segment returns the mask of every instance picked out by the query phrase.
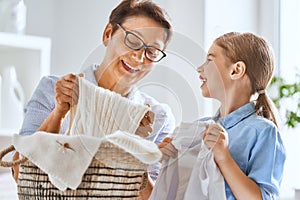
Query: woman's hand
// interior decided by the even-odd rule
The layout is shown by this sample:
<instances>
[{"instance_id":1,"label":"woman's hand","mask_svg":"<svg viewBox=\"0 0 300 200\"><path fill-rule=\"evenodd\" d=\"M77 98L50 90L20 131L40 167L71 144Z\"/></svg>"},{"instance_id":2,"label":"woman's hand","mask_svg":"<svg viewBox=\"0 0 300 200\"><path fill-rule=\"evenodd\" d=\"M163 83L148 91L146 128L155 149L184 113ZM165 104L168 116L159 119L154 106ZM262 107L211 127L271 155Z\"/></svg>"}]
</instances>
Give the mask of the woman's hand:
<instances>
[{"instance_id":1,"label":"woman's hand","mask_svg":"<svg viewBox=\"0 0 300 200\"><path fill-rule=\"evenodd\" d=\"M150 111L148 111L145 115L141 121L139 126L135 133L135 134L140 136L144 138L148 137L151 133L153 130L152 126L154 121L154 116L155 116L154 112Z\"/></svg>"},{"instance_id":2,"label":"woman's hand","mask_svg":"<svg viewBox=\"0 0 300 200\"><path fill-rule=\"evenodd\" d=\"M214 156L214 158L216 162L217 163L228 160L227 159L229 155L230 156L228 148L228 135L227 133L221 125L217 124L210 124L207 128L203 136L203 138L204 142L208 149L209 149L213 148Z\"/></svg>"},{"instance_id":3,"label":"woman's hand","mask_svg":"<svg viewBox=\"0 0 300 200\"><path fill-rule=\"evenodd\" d=\"M168 160L170 157L175 158L177 157L178 151L173 145L171 142L172 140L172 138L168 137L166 137L158 146L163 155L161 159L161 161L166 160Z\"/></svg>"},{"instance_id":4,"label":"woman's hand","mask_svg":"<svg viewBox=\"0 0 300 200\"><path fill-rule=\"evenodd\" d=\"M42 131L52 133L59 133L60 131L62 121L66 114L69 110L71 106L76 105L78 101L78 95L79 91L78 82L76 75L72 74L68 74L57 81L55 90L56 92L56 106L52 112L51 112L38 129L38 131ZM79 74L79 76L83 77L83 74Z\"/></svg>"},{"instance_id":5,"label":"woman's hand","mask_svg":"<svg viewBox=\"0 0 300 200\"><path fill-rule=\"evenodd\" d=\"M56 95L56 106L55 111L58 115L65 116L65 114L69 111L70 107L77 104L78 102L79 89L77 77L75 74L69 74L65 76L64 76L59 80L57 81L55 89ZM83 77L83 74L79 74L80 77Z\"/></svg>"}]
</instances>

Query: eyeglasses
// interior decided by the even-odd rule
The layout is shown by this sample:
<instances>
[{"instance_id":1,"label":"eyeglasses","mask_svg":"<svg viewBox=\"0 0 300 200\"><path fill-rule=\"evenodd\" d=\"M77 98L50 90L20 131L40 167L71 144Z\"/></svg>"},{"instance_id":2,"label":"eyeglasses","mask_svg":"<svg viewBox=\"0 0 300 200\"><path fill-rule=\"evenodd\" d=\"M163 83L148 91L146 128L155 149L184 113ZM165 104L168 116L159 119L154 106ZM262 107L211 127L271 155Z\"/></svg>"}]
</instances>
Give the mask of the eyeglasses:
<instances>
[{"instance_id":1,"label":"eyeglasses","mask_svg":"<svg viewBox=\"0 0 300 200\"><path fill-rule=\"evenodd\" d=\"M144 53L146 58L151 61L154 62L158 62L165 57L166 57L166 54L161 50L155 47L146 45L142 39L140 37L133 33L129 31L125 30L126 29L119 24L116 25L120 28L120 29L124 31L125 34L124 43L127 47L133 50L139 50L143 48L145 49Z\"/></svg>"}]
</instances>

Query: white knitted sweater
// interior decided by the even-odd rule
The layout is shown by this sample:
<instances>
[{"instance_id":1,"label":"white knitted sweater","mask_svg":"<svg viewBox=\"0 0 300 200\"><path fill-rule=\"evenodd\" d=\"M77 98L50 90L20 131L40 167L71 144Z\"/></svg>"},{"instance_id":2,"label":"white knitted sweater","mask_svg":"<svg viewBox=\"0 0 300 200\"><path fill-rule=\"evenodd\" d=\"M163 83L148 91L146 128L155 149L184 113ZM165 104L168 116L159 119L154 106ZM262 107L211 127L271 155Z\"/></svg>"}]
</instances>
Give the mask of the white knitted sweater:
<instances>
[{"instance_id":1,"label":"white knitted sweater","mask_svg":"<svg viewBox=\"0 0 300 200\"><path fill-rule=\"evenodd\" d=\"M75 135L80 134L99 137L110 134L118 130L124 131L130 133L135 133L135 132L139 125L141 120L149 109L150 108L144 105L137 104L118 94L109 90L96 86L91 83L83 78L78 77L79 85L79 97L74 118L71 123L71 128L70 133Z\"/></svg>"}]
</instances>

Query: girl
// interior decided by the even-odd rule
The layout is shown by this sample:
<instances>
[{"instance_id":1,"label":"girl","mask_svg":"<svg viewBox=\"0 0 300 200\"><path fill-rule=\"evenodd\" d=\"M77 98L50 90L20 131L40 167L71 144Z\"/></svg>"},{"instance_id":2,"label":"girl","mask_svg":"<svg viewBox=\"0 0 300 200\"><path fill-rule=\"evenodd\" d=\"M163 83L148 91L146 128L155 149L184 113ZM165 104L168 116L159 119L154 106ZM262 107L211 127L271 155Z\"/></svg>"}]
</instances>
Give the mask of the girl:
<instances>
[{"instance_id":1,"label":"girl","mask_svg":"<svg viewBox=\"0 0 300 200\"><path fill-rule=\"evenodd\" d=\"M203 96L216 99L220 101L221 105L216 115L212 118L216 123L208 126L203 136L203 139L206 146L213 151L214 159L222 174L225 180L226 199L256 199L277 199L279 195L279 189L282 178L283 170L285 159L285 151L281 137L278 130L278 125L273 104L266 92L267 87L271 80L274 69L274 63L271 50L265 40L251 33L235 33L231 32L224 35L216 39L208 51L206 62L198 68L199 77L202 82L201 87ZM171 139L167 138L160 146L165 157L174 156L174 147L169 143Z\"/></svg>"}]
</instances>

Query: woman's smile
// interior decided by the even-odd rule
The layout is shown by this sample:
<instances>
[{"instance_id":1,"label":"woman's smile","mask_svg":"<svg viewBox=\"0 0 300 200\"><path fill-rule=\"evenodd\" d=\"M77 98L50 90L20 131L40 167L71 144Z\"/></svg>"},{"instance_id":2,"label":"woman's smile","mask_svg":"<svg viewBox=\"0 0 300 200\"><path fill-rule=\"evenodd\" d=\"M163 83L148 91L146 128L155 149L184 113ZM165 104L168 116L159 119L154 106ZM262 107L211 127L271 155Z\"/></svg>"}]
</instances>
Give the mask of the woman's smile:
<instances>
[{"instance_id":1,"label":"woman's smile","mask_svg":"<svg viewBox=\"0 0 300 200\"><path fill-rule=\"evenodd\" d=\"M141 70L141 67L139 66L135 68L136 67L133 67L127 63L123 60L121 60L122 65L125 70L131 73L135 73Z\"/></svg>"}]
</instances>

